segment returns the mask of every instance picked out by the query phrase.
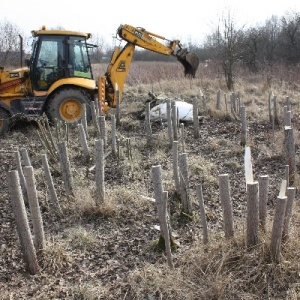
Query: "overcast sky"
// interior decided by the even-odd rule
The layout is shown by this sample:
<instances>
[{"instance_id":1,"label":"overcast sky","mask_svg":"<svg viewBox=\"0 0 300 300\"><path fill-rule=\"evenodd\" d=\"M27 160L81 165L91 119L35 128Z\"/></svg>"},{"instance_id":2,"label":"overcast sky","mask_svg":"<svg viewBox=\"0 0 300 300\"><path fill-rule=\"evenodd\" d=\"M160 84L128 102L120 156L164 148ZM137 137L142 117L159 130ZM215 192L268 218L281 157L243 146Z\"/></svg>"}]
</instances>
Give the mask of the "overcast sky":
<instances>
[{"instance_id":1,"label":"overcast sky","mask_svg":"<svg viewBox=\"0 0 300 300\"><path fill-rule=\"evenodd\" d=\"M246 1L238 0L207 0L203 1L191 0L152 0L148 1L136 0L120 0L106 1L100 0L96 1L92 0L82 1L56 0L44 1L32 0L26 1L14 0L12 1L1 1L0 14L0 21L7 20L19 26L26 35L30 35L31 30L40 29L43 24L48 28L62 27L68 30L88 32L102 36L106 41L110 42L120 24L128 24L138 27L142 27L151 32L156 33L169 39L179 39L183 42L190 41L203 41L204 37L212 32L224 12L230 10L237 24L252 26L262 24L273 15L280 17L291 11L300 12L300 0L271 1L257 0Z\"/></svg>"}]
</instances>

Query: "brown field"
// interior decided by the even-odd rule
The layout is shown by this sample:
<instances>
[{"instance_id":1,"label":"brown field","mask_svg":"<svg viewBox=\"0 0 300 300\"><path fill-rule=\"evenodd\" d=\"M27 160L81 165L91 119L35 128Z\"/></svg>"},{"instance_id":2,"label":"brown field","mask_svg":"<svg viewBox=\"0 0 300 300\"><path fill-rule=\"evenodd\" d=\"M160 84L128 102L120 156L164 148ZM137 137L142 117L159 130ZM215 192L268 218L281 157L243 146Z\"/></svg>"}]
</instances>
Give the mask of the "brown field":
<instances>
[{"instance_id":1,"label":"brown field","mask_svg":"<svg viewBox=\"0 0 300 300\"><path fill-rule=\"evenodd\" d=\"M269 249L275 203L285 171L283 110L288 98L292 109L292 125L295 135L296 163L299 169L299 147L300 79L298 66L291 68L279 67L267 72L251 75L241 69L237 73L235 79L235 92L240 94L242 104L246 106L248 131L247 145L251 147L255 180L261 175L269 175L269 192L267 230L259 233L259 245L251 250L245 246L246 206L247 194L245 189L244 168L244 148L241 144L241 123L230 114L229 102L225 105L225 93L228 102L229 96L222 74L214 64L201 65L195 79L183 78L183 69L179 63L136 63L132 64L124 92L124 99L121 105L121 118L117 131L122 153L118 160L109 154L105 162L105 205L95 206L95 174L86 170L94 165L94 141L99 138L94 126L90 123L88 144L91 152L91 159L86 162L78 137L78 128L73 128L68 139L68 149L76 196L71 199L67 197L61 176L55 169L59 169L59 163L50 160L55 187L63 212L63 217L56 216L51 208L41 165L41 155L46 152L38 138L36 123L23 121L16 124L8 135L1 139L0 154L0 244L0 299L124 299L128 300L159 299L185 300L204 299L300 299L300 281L299 204L297 195L292 216L290 238L283 244L280 263L271 261ZM184 218L181 213L181 202L176 193L172 171L172 153L168 138L167 128L157 123L152 124L154 146L147 147L144 122L140 116L144 111L149 92L191 102L194 96L198 97L200 115L205 117L200 126L200 137L196 140L193 135L193 125L186 123L184 127L185 131L186 152L188 156L189 182L194 214L191 218ZM15 151L25 147L28 151L34 171L38 196L42 213L46 242L46 248L40 260L40 274L30 275L25 271L13 213L11 209L6 177L7 172L16 169ZM158 250L155 246L159 237L157 212L155 204L144 197L154 197L151 176L151 167L161 164L163 172L163 185L168 194L168 201L172 231L179 248L172 253L174 269L168 267L165 252ZM234 239L226 240L223 233L222 212L219 196L218 178L219 174L229 174L235 231ZM209 232L209 244L204 246L196 189L198 184L202 185ZM269 123L268 98L271 92L277 96L280 124L274 127ZM106 65L94 66L94 75L105 74ZM216 95L220 88L222 96L221 109L216 110ZM108 138L111 133L110 115L114 113L112 109L106 118ZM126 143L130 139L132 160L128 158ZM207 108L203 107L201 91L205 97ZM298 174L293 186L299 188ZM110 152L110 144L104 151Z\"/></svg>"}]
</instances>

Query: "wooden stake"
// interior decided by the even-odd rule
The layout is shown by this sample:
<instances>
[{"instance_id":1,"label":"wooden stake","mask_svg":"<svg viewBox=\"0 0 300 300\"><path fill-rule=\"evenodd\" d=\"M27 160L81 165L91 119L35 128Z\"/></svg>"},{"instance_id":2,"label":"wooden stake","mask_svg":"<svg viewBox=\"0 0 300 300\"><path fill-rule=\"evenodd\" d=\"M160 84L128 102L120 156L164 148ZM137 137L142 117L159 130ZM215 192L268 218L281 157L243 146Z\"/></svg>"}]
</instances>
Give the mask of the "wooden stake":
<instances>
[{"instance_id":1,"label":"wooden stake","mask_svg":"<svg viewBox=\"0 0 300 300\"><path fill-rule=\"evenodd\" d=\"M30 229L27 216L20 185L19 177L17 171L14 170L7 173L8 188L12 206L12 208L15 218L18 235L25 264L26 271L33 275L39 273L39 267L36 254Z\"/></svg>"},{"instance_id":2,"label":"wooden stake","mask_svg":"<svg viewBox=\"0 0 300 300\"><path fill-rule=\"evenodd\" d=\"M220 200L222 208L223 216L223 225L225 234L225 238L228 239L234 236L233 221L232 204L231 199L229 182L229 178L228 174L222 174L220 175L219 176L219 182Z\"/></svg>"}]
</instances>

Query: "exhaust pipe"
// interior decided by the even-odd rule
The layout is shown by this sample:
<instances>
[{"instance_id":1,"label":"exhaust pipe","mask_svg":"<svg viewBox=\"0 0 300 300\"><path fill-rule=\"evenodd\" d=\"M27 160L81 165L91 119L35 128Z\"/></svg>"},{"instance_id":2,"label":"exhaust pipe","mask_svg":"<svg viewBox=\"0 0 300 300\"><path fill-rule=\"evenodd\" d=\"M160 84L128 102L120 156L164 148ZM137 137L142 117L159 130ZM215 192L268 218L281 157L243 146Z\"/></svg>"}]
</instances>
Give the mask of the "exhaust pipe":
<instances>
[{"instance_id":1,"label":"exhaust pipe","mask_svg":"<svg viewBox=\"0 0 300 300\"><path fill-rule=\"evenodd\" d=\"M20 63L22 69L23 66L23 38L20 34L19 36L20 40Z\"/></svg>"}]
</instances>

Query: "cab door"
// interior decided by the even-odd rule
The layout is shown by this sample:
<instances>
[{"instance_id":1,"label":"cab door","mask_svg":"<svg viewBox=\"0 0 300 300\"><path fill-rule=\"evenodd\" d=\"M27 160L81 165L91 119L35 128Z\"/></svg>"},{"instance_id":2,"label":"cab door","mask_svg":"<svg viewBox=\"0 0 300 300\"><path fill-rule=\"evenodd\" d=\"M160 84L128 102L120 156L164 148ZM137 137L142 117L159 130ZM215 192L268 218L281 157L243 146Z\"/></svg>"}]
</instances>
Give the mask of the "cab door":
<instances>
[{"instance_id":1,"label":"cab door","mask_svg":"<svg viewBox=\"0 0 300 300\"><path fill-rule=\"evenodd\" d=\"M33 54L33 60L31 66L31 77L32 81L33 89L39 91L47 91L52 84L59 79L66 77L67 73L67 67L66 52L64 48L66 36L51 36L46 35L39 37L37 42L36 42Z\"/></svg>"}]
</instances>

